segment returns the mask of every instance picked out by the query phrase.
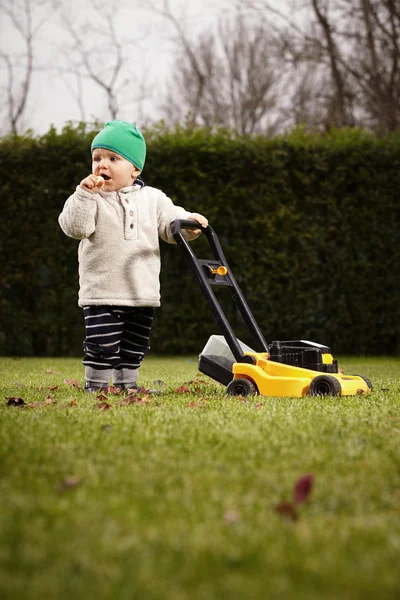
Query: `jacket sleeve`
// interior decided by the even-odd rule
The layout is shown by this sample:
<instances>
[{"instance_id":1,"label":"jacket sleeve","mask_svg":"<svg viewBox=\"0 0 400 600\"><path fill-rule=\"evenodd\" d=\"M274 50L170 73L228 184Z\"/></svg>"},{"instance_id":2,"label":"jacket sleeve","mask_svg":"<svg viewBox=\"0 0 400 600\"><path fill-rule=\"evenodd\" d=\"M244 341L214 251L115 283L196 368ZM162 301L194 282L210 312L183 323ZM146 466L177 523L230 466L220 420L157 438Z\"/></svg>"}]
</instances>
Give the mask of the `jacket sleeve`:
<instances>
[{"instance_id":1,"label":"jacket sleeve","mask_svg":"<svg viewBox=\"0 0 400 600\"><path fill-rule=\"evenodd\" d=\"M160 238L169 243L175 243L171 230L170 223L176 219L187 219L191 213L187 211L182 207L173 204L172 200L168 196L159 190L159 195L157 207L158 221L158 233ZM195 235L189 230L184 230L183 234L188 241L196 239L200 234Z\"/></svg>"},{"instance_id":2,"label":"jacket sleeve","mask_svg":"<svg viewBox=\"0 0 400 600\"><path fill-rule=\"evenodd\" d=\"M97 195L87 191L78 186L74 194L70 196L66 202L58 220L61 228L65 234L72 238L79 239L87 238L95 231L97 210Z\"/></svg>"}]
</instances>

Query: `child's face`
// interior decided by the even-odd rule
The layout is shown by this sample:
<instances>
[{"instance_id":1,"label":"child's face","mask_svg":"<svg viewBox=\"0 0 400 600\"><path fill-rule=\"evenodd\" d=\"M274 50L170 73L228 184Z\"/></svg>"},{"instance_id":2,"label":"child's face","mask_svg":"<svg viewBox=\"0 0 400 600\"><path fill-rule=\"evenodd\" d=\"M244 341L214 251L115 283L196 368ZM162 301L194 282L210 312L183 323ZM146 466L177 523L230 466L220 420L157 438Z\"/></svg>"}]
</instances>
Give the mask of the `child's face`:
<instances>
[{"instance_id":1,"label":"child's face","mask_svg":"<svg viewBox=\"0 0 400 600\"><path fill-rule=\"evenodd\" d=\"M101 148L94 148L92 155L92 173L97 176L101 176L105 179L104 191L115 191L124 187L131 186L136 178L140 171L130 162L120 155L112 151Z\"/></svg>"}]
</instances>

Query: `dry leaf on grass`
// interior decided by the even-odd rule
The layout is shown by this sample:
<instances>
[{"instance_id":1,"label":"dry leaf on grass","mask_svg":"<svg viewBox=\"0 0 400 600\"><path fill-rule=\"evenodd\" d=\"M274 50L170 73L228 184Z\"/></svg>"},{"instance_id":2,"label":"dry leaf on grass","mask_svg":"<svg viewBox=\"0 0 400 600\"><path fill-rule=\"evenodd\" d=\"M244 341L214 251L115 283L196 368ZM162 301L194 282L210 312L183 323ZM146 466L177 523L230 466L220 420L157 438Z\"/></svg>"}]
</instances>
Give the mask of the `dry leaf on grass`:
<instances>
[{"instance_id":1,"label":"dry leaf on grass","mask_svg":"<svg viewBox=\"0 0 400 600\"><path fill-rule=\"evenodd\" d=\"M31 409L34 408L39 408L43 407L43 402L39 401L35 401L37 402L31 402L26 404L26 407Z\"/></svg>"},{"instance_id":2,"label":"dry leaf on grass","mask_svg":"<svg viewBox=\"0 0 400 600\"><path fill-rule=\"evenodd\" d=\"M191 408L205 408L208 404L208 402L203 399L205 398L202 397L197 400L191 401L187 406Z\"/></svg>"},{"instance_id":3,"label":"dry leaf on grass","mask_svg":"<svg viewBox=\"0 0 400 600\"><path fill-rule=\"evenodd\" d=\"M208 381L203 378L200 376L193 381L193 383L198 383L204 385L210 385L213 383L210 381Z\"/></svg>"},{"instance_id":4,"label":"dry leaf on grass","mask_svg":"<svg viewBox=\"0 0 400 600\"><path fill-rule=\"evenodd\" d=\"M58 483L57 490L60 493L70 490L74 488L75 488L83 482L82 478L75 476L68 476Z\"/></svg>"},{"instance_id":5,"label":"dry leaf on grass","mask_svg":"<svg viewBox=\"0 0 400 600\"><path fill-rule=\"evenodd\" d=\"M112 407L112 405L106 402L102 401L100 401L94 406L97 408L101 410L110 410Z\"/></svg>"},{"instance_id":6,"label":"dry leaf on grass","mask_svg":"<svg viewBox=\"0 0 400 600\"><path fill-rule=\"evenodd\" d=\"M296 482L293 493L293 501L297 506L303 503L307 500L311 493L313 485L313 474L307 474L300 477Z\"/></svg>"},{"instance_id":7,"label":"dry leaf on grass","mask_svg":"<svg viewBox=\"0 0 400 600\"><path fill-rule=\"evenodd\" d=\"M232 524L239 522L241 520L240 516L236 511L232 510L228 510L224 515L223 517L225 522Z\"/></svg>"},{"instance_id":8,"label":"dry leaf on grass","mask_svg":"<svg viewBox=\"0 0 400 600\"><path fill-rule=\"evenodd\" d=\"M314 478L312 474L307 474L298 478L293 489L293 502L282 502L274 507L275 511L279 513L283 517L294 521L298 519L299 515L296 509L296 506L303 504L309 497L313 488Z\"/></svg>"},{"instance_id":9,"label":"dry leaf on grass","mask_svg":"<svg viewBox=\"0 0 400 600\"><path fill-rule=\"evenodd\" d=\"M122 390L122 388L117 386L108 386L104 391L105 394L117 395L121 394Z\"/></svg>"},{"instance_id":10,"label":"dry leaf on grass","mask_svg":"<svg viewBox=\"0 0 400 600\"><path fill-rule=\"evenodd\" d=\"M147 393L141 394L141 395L136 391L121 399L119 402L120 405L142 404L146 404L150 402L151 402L151 396Z\"/></svg>"},{"instance_id":11,"label":"dry leaf on grass","mask_svg":"<svg viewBox=\"0 0 400 600\"><path fill-rule=\"evenodd\" d=\"M44 400L44 404L47 405L52 404L56 404L56 401L55 401L53 396L51 395L50 395Z\"/></svg>"},{"instance_id":12,"label":"dry leaf on grass","mask_svg":"<svg viewBox=\"0 0 400 600\"><path fill-rule=\"evenodd\" d=\"M286 502L282 502L275 506L275 511L279 513L281 516L290 520L294 521L298 519L298 515L296 510L292 503Z\"/></svg>"},{"instance_id":13,"label":"dry leaf on grass","mask_svg":"<svg viewBox=\"0 0 400 600\"><path fill-rule=\"evenodd\" d=\"M7 402L7 406L14 406L21 407L25 405L25 401L22 398L18 397L6 397Z\"/></svg>"},{"instance_id":14,"label":"dry leaf on grass","mask_svg":"<svg viewBox=\"0 0 400 600\"><path fill-rule=\"evenodd\" d=\"M196 401L191 401L187 406L191 408L197 408L199 407L199 403Z\"/></svg>"},{"instance_id":15,"label":"dry leaf on grass","mask_svg":"<svg viewBox=\"0 0 400 600\"><path fill-rule=\"evenodd\" d=\"M82 389L79 381L75 379L64 379L64 383L68 385L71 385L79 390L81 390Z\"/></svg>"},{"instance_id":16,"label":"dry leaf on grass","mask_svg":"<svg viewBox=\"0 0 400 600\"><path fill-rule=\"evenodd\" d=\"M190 393L190 389L187 386L183 385L179 387L175 389L174 388L174 392L179 393Z\"/></svg>"},{"instance_id":17,"label":"dry leaf on grass","mask_svg":"<svg viewBox=\"0 0 400 600\"><path fill-rule=\"evenodd\" d=\"M57 403L52 397L48 397L43 401L39 401L31 402L26 404L27 408L42 408L49 405L57 404Z\"/></svg>"}]
</instances>

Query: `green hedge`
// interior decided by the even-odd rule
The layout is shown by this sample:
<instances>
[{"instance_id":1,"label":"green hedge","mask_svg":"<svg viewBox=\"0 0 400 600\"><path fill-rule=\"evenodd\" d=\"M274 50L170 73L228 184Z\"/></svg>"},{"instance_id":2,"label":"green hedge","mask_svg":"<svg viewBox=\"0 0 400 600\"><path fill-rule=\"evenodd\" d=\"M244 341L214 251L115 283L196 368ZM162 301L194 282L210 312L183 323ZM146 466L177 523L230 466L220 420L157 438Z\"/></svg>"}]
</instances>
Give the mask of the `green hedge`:
<instances>
[{"instance_id":1,"label":"green hedge","mask_svg":"<svg viewBox=\"0 0 400 600\"><path fill-rule=\"evenodd\" d=\"M222 244L226 256L267 340L282 339L309 339L330 345L334 354L400 354L400 211L398 197L400 186L400 136L375 137L358 130L333 131L323 136L307 134L300 129L280 138L236 137L226 131L176 129L173 133L160 126L146 132L148 156L143 176L148 184L159 187L185 208L207 215ZM77 241L65 237L56 221L68 196L90 169L90 142L95 132L84 125L65 128L60 134L53 130L41 137L13 137L0 140L2 218L0 228L2 261L0 302L1 312L0 355L81 355L84 320L77 304ZM152 351L166 353L199 353L211 333L220 333L179 248L162 243L162 307L157 311L152 337ZM238 337L252 344L227 289L218 291L221 303ZM205 238L196 241L193 247L201 259L210 255Z\"/></svg>"}]
</instances>

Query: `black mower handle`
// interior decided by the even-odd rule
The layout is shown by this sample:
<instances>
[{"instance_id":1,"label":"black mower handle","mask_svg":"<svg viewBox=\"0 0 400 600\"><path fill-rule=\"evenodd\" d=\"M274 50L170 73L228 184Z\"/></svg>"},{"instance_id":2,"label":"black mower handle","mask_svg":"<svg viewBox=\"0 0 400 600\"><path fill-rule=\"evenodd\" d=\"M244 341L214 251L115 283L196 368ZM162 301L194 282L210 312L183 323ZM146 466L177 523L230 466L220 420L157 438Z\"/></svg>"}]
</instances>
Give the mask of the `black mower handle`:
<instances>
[{"instance_id":1,"label":"black mower handle","mask_svg":"<svg viewBox=\"0 0 400 600\"><path fill-rule=\"evenodd\" d=\"M178 219L171 222L171 231L176 242L183 250L188 264L194 275L231 350L237 362L253 362L252 357L244 355L235 335L212 289L212 285L222 280L223 284L229 287L232 296L253 338L257 352L268 352L268 346L244 297L230 269L215 231L210 225L204 227L197 221ZM215 280L207 276L204 266L214 261L199 260L182 233L181 229L200 229L206 237L217 263L224 268L221 276L219 270Z\"/></svg>"},{"instance_id":2,"label":"black mower handle","mask_svg":"<svg viewBox=\"0 0 400 600\"><path fill-rule=\"evenodd\" d=\"M225 264L226 260L217 236L213 228L209 224L207 227L203 227L198 221L176 219L171 224L171 231L176 242L183 247L191 254L193 259L197 260L194 254L183 235L181 229L200 229L206 236L214 255L215 259Z\"/></svg>"},{"instance_id":3,"label":"black mower handle","mask_svg":"<svg viewBox=\"0 0 400 600\"><path fill-rule=\"evenodd\" d=\"M203 227L198 221L188 220L182 220L178 219L174 221L173 220L173 224L176 224L177 227L180 227L180 229L195 229L199 228L203 230L207 229Z\"/></svg>"}]
</instances>

